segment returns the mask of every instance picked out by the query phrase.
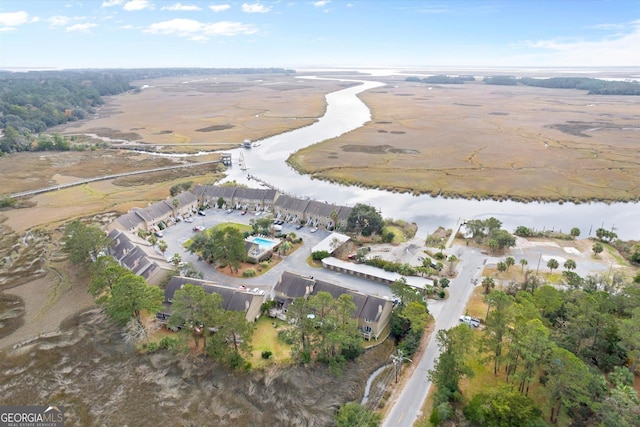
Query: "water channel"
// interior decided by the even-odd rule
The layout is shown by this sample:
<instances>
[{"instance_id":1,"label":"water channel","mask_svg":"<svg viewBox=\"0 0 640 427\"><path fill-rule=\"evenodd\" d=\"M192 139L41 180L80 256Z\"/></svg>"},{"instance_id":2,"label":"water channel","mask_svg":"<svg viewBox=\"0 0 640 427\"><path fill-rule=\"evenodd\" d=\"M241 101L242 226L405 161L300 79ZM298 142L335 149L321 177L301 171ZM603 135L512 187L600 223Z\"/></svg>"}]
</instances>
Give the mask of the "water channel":
<instances>
[{"instance_id":1,"label":"water channel","mask_svg":"<svg viewBox=\"0 0 640 427\"><path fill-rule=\"evenodd\" d=\"M425 236L440 226L452 229L459 219L481 219L493 216L501 220L505 229L512 231L520 224L533 228L561 230L567 232L573 227L581 228L581 237L593 236L597 228L613 229L623 240L640 239L640 203L586 203L582 204L533 202L525 203L510 201L451 199L426 195L421 196L348 186L312 179L308 176L299 174L285 162L289 155L302 148L338 136L362 126L371 119L369 108L357 97L358 93L385 85L384 83L369 81L356 81L362 84L326 94L327 108L325 115L312 125L286 133L267 138L251 149L241 148L232 151L234 166L229 169L227 179L255 187L258 183L247 178L248 173L255 176L288 194L348 206L364 203L374 206L381 211L383 217L400 219L418 224L420 236ZM242 153L248 170L243 170L235 163ZM342 80L349 83L356 80Z\"/></svg>"}]
</instances>

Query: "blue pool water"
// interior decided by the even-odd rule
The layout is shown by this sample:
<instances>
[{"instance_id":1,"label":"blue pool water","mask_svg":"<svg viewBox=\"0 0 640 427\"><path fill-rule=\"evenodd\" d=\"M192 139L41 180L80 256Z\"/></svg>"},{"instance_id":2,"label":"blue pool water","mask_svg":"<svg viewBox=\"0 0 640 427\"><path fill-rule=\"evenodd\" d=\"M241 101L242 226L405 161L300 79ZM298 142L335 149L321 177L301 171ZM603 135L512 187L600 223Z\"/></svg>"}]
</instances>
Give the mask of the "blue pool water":
<instances>
[{"instance_id":1,"label":"blue pool water","mask_svg":"<svg viewBox=\"0 0 640 427\"><path fill-rule=\"evenodd\" d=\"M260 237L253 237L251 241L258 244L262 250L267 250L278 244L278 241L276 241Z\"/></svg>"}]
</instances>

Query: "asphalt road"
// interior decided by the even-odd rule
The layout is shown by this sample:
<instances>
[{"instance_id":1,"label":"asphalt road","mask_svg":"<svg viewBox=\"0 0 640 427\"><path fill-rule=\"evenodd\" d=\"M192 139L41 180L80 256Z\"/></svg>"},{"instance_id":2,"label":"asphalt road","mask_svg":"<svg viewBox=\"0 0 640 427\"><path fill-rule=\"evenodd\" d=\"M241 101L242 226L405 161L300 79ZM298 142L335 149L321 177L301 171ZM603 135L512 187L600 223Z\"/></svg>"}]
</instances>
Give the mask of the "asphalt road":
<instances>
[{"instance_id":1,"label":"asphalt road","mask_svg":"<svg viewBox=\"0 0 640 427\"><path fill-rule=\"evenodd\" d=\"M455 326L459 323L459 317L464 314L466 304L474 289L474 280L481 282L480 278L484 264L489 258L477 249L464 247L455 247L448 251L448 255L455 254L460 260L457 266L458 276L452 280L449 289L449 298L443 302L439 300L437 308L429 305L430 312L435 316L435 329L424 353L422 359L413 362L418 364L412 375L408 380L383 422L383 427L400 426L412 426L421 414L420 410L427 396L431 383L427 378L428 371L433 369L436 359L439 354L436 338L436 332L441 329L448 329Z\"/></svg>"}]
</instances>

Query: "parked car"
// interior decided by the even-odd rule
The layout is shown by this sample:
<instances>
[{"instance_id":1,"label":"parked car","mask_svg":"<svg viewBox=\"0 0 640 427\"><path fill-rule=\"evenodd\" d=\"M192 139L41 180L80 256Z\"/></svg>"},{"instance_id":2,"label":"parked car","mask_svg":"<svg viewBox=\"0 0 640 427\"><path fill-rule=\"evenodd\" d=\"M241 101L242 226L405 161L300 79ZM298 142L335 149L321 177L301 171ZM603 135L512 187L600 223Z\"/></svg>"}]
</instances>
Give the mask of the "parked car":
<instances>
[{"instance_id":1,"label":"parked car","mask_svg":"<svg viewBox=\"0 0 640 427\"><path fill-rule=\"evenodd\" d=\"M302 229L304 227L302 226L304 225L300 224L296 226L295 229L298 230Z\"/></svg>"},{"instance_id":2,"label":"parked car","mask_svg":"<svg viewBox=\"0 0 640 427\"><path fill-rule=\"evenodd\" d=\"M246 215L247 213L246 209L245 211L244 209L241 213L241 215Z\"/></svg>"},{"instance_id":3,"label":"parked car","mask_svg":"<svg viewBox=\"0 0 640 427\"><path fill-rule=\"evenodd\" d=\"M318 228L317 227L313 227L310 231L312 233L314 233L318 231Z\"/></svg>"},{"instance_id":4,"label":"parked car","mask_svg":"<svg viewBox=\"0 0 640 427\"><path fill-rule=\"evenodd\" d=\"M204 211L200 210L199 212L198 210L198 215L205 216L206 216L206 213Z\"/></svg>"},{"instance_id":5,"label":"parked car","mask_svg":"<svg viewBox=\"0 0 640 427\"><path fill-rule=\"evenodd\" d=\"M163 232L159 231L154 233L155 236L160 238L164 236Z\"/></svg>"},{"instance_id":6,"label":"parked car","mask_svg":"<svg viewBox=\"0 0 640 427\"><path fill-rule=\"evenodd\" d=\"M226 213L229 214L233 213L233 210L232 209L228 209L227 208Z\"/></svg>"},{"instance_id":7,"label":"parked car","mask_svg":"<svg viewBox=\"0 0 640 427\"><path fill-rule=\"evenodd\" d=\"M202 226L195 226L194 228L193 226L193 231L196 232L202 231L206 228Z\"/></svg>"},{"instance_id":8,"label":"parked car","mask_svg":"<svg viewBox=\"0 0 640 427\"><path fill-rule=\"evenodd\" d=\"M464 315L466 316L460 316L460 322L467 324L470 327L478 328L480 325L480 320L469 316Z\"/></svg>"},{"instance_id":9,"label":"parked car","mask_svg":"<svg viewBox=\"0 0 640 427\"><path fill-rule=\"evenodd\" d=\"M193 218L192 217L188 217L183 220L188 223L192 223L193 222Z\"/></svg>"}]
</instances>

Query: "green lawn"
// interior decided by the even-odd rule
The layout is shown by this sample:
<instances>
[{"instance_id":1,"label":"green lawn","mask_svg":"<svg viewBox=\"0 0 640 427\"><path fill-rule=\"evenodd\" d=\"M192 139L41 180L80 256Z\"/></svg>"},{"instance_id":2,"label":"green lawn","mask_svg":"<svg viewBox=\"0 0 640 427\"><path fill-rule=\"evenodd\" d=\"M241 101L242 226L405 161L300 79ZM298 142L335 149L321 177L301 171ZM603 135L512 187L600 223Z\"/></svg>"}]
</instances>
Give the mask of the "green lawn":
<instances>
[{"instance_id":1,"label":"green lawn","mask_svg":"<svg viewBox=\"0 0 640 427\"><path fill-rule=\"evenodd\" d=\"M220 223L216 225L210 229L208 229L212 231L226 228L227 227L232 227L238 229L241 233L254 231L253 230L251 226L243 224L231 222L223 222L225 223Z\"/></svg>"},{"instance_id":2,"label":"green lawn","mask_svg":"<svg viewBox=\"0 0 640 427\"><path fill-rule=\"evenodd\" d=\"M260 368L275 363L285 363L289 361L291 356L291 346L278 339L278 332L288 326L286 322L266 316L262 316L256 323L256 328L254 332L252 341L253 353L249 360L254 368ZM271 351L273 354L269 360L263 359L261 355L263 351ZM277 328L273 326L275 322Z\"/></svg>"},{"instance_id":3,"label":"green lawn","mask_svg":"<svg viewBox=\"0 0 640 427\"><path fill-rule=\"evenodd\" d=\"M406 237L403 230L399 227L392 225L385 225L383 228L383 234L386 233L391 232L394 234L394 238L392 243L402 243L406 241Z\"/></svg>"}]
</instances>

